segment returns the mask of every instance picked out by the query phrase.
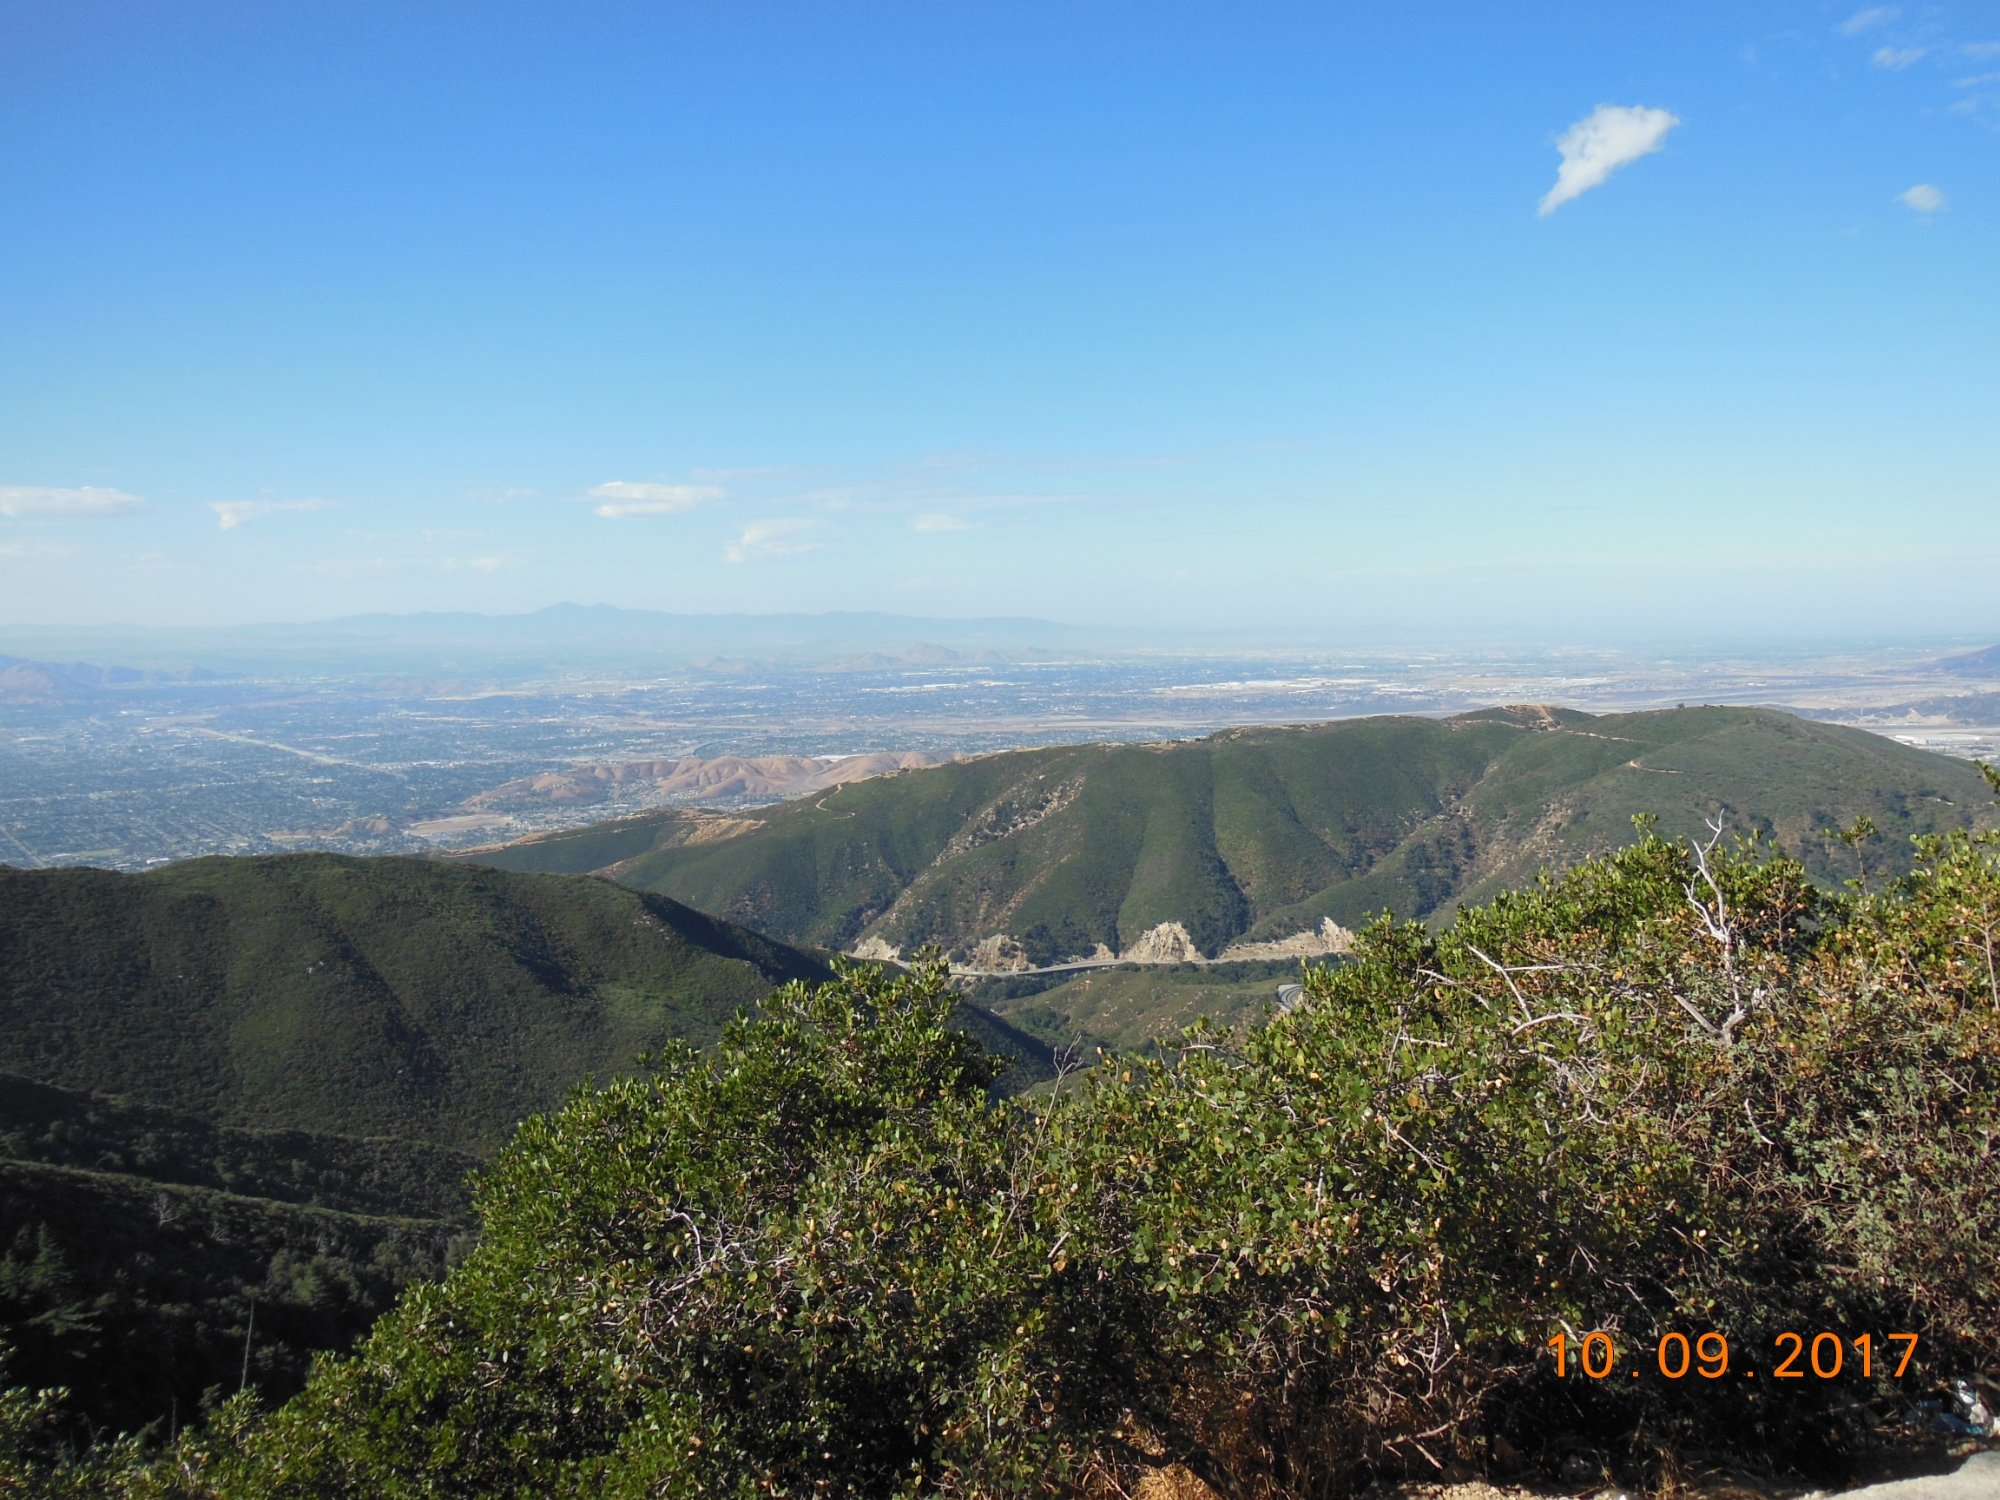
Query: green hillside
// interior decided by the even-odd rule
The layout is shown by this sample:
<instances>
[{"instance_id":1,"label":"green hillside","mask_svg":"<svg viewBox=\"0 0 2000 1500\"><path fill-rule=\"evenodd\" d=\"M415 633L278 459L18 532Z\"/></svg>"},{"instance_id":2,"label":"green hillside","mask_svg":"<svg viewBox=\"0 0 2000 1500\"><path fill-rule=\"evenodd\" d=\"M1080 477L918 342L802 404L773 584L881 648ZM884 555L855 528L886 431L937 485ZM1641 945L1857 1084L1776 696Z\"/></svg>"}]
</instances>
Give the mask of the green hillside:
<instances>
[{"instance_id":1,"label":"green hillside","mask_svg":"<svg viewBox=\"0 0 2000 1500\"><path fill-rule=\"evenodd\" d=\"M1880 833L1863 855L1881 866L1906 864L1909 835L1969 826L1992 813L1975 767L1858 731L1759 709L1699 708L1614 716L1517 706L1437 720L1392 716L1308 727L1235 730L1197 741L1145 746L1088 745L1011 753L851 784L835 793L724 818L672 811L534 839L472 856L496 868L594 870L789 940L848 949L871 939L903 951L933 941L962 956L984 937L1007 934L1033 964L1089 954L1099 945L1121 953L1159 923L1181 922L1201 954L1313 930L1326 918L1352 929L1382 910L1440 921L1465 902L1630 839L1634 814L1655 813L1667 837L1697 833L1708 816L1765 832L1825 883L1855 874L1854 855L1821 832L1867 815Z\"/></svg>"},{"instance_id":2,"label":"green hillside","mask_svg":"<svg viewBox=\"0 0 2000 1500\"><path fill-rule=\"evenodd\" d=\"M411 860L302 856L195 861L137 877L92 870L0 871L0 1343L13 1344L16 1379L71 1386L78 1421L117 1432L194 1411L205 1388L248 1380L272 1398L296 1389L314 1352L349 1347L412 1276L437 1274L469 1229L469 1173L527 1117L556 1108L579 1082L630 1073L638 1055L679 1039L702 1047L783 981L831 977L821 958L609 882ZM1050 1073L1048 1045L970 1005L956 1023L1010 1063L1005 1087L1024 1088Z\"/></svg>"},{"instance_id":3,"label":"green hillside","mask_svg":"<svg viewBox=\"0 0 2000 1500\"><path fill-rule=\"evenodd\" d=\"M449 1220L363 1213L285 1202L127 1173L6 1159L0 1167L0 1339L10 1346L9 1376L36 1387L66 1386L78 1431L128 1431L192 1419L206 1390L247 1384L274 1398L298 1389L315 1353L349 1348L413 1278L441 1275L452 1251L475 1237L464 1209Z\"/></svg>"},{"instance_id":4,"label":"green hillside","mask_svg":"<svg viewBox=\"0 0 2000 1500\"><path fill-rule=\"evenodd\" d=\"M420 860L298 856L197 860L136 876L94 870L0 871L0 1067L38 1081L192 1113L215 1124L406 1138L482 1154L497 1146L521 1117L555 1106L581 1077L622 1072L637 1054L675 1037L705 1044L726 1019L782 981L826 973L819 960L664 900L595 881L518 875Z\"/></svg>"},{"instance_id":5,"label":"green hillside","mask_svg":"<svg viewBox=\"0 0 2000 1500\"><path fill-rule=\"evenodd\" d=\"M205 1390L248 1382L273 1398L298 1388L315 1352L347 1348L415 1277L440 1275L451 1252L473 1239L467 1177L479 1159L419 1141L221 1127L193 1115L0 1075L0 1338L13 1346L13 1375L38 1387L70 1387L74 1419L85 1428L122 1431L193 1415Z\"/></svg>"},{"instance_id":6,"label":"green hillside","mask_svg":"<svg viewBox=\"0 0 2000 1500\"><path fill-rule=\"evenodd\" d=\"M1204 1027L1016 1105L992 1099L997 1062L954 1031L945 967L852 965L831 985L788 987L709 1049L588 1091L523 1127L478 1181L479 1238L439 1282L409 1288L349 1357L322 1361L281 1409L233 1403L155 1449L63 1450L60 1401L0 1383L0 1490L13 1447L17 1488L55 1500L278 1500L282 1497L825 1497L829 1500L1194 1495L1299 1500L1504 1478L1544 1491L1661 1495L1840 1488L1891 1467L1930 1472L1970 1434L1940 1432L1938 1394L2000 1362L2000 986L1990 961L2000 910L2000 834L1924 838L1905 877L1831 892L1759 843L1638 841L1428 926L1374 923L1341 963L1310 967L1290 1008L1231 1037Z\"/></svg>"},{"instance_id":7,"label":"green hillside","mask_svg":"<svg viewBox=\"0 0 2000 1500\"><path fill-rule=\"evenodd\" d=\"M279 1203L360 1213L458 1222L470 1214L468 1176L484 1158L419 1141L389 1137L361 1138L321 1132L243 1129L217 1125L197 1116L84 1091L59 1088L0 1073L0 1160L125 1175L160 1186L202 1188Z\"/></svg>"},{"instance_id":8,"label":"green hillside","mask_svg":"<svg viewBox=\"0 0 2000 1500\"><path fill-rule=\"evenodd\" d=\"M273 1398L297 1387L314 1352L349 1347L411 1277L439 1274L449 1246L470 1232L467 1176L526 1116L556 1107L580 1080L629 1072L636 1055L675 1038L709 1044L728 1019L786 980L827 976L818 958L608 882L515 874L415 860L300 856L195 861L137 877L94 870L0 871L0 1330L18 1379L72 1387L75 1419L113 1432L192 1415L205 1388L248 1381Z\"/></svg>"},{"instance_id":9,"label":"green hillside","mask_svg":"<svg viewBox=\"0 0 2000 1500\"><path fill-rule=\"evenodd\" d=\"M1280 988L1300 981L1300 962L1281 959L1239 963L1105 966L1080 971L993 977L967 983L967 997L1021 1031L1056 1047L1068 1047L1088 1061L1098 1046L1117 1053L1148 1049L1204 1018L1229 1033L1266 1017L1277 1008Z\"/></svg>"}]
</instances>

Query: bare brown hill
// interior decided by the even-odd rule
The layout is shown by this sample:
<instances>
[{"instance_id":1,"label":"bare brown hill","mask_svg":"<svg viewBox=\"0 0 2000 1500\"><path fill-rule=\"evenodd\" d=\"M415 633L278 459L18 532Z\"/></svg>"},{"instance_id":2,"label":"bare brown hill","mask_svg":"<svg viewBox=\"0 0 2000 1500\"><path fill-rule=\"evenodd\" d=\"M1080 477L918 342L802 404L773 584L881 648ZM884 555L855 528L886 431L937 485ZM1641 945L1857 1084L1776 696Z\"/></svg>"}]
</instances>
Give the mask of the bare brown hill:
<instances>
[{"instance_id":1,"label":"bare brown hill","mask_svg":"<svg viewBox=\"0 0 2000 1500\"><path fill-rule=\"evenodd\" d=\"M462 806L470 812L527 812L555 807L596 805L621 792L640 793L659 801L746 802L782 800L889 773L944 764L957 757L940 752L904 751L835 756L738 756L666 758L588 765L512 780L468 798Z\"/></svg>"}]
</instances>

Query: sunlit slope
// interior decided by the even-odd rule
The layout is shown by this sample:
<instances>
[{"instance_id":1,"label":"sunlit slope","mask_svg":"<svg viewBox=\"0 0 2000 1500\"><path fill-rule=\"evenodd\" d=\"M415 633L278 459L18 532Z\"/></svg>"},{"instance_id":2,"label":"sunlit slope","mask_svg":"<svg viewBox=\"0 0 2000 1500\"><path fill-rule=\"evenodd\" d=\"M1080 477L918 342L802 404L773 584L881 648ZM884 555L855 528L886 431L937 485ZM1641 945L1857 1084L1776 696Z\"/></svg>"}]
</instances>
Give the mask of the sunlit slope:
<instances>
[{"instance_id":1,"label":"sunlit slope","mask_svg":"<svg viewBox=\"0 0 2000 1500\"><path fill-rule=\"evenodd\" d=\"M555 1106L584 1075L626 1071L640 1052L677 1037L705 1044L729 1017L787 978L823 976L820 960L663 899L604 883L417 860L299 856L203 859L138 876L92 870L0 871L0 1068L49 1084L119 1095L230 1125L395 1136L481 1153L499 1144L522 1116Z\"/></svg>"},{"instance_id":2,"label":"sunlit slope","mask_svg":"<svg viewBox=\"0 0 2000 1500\"><path fill-rule=\"evenodd\" d=\"M1909 835L1988 819L1989 800L1973 766L1864 733L1761 709L1703 708L1602 716L1535 707L1488 710L1442 720L1387 716L1312 727L1248 729L1170 745L1065 747L1001 755L849 785L829 794L724 818L671 812L530 840L476 857L512 869L596 870L789 940L848 948L871 938L904 950L930 940L961 951L997 933L1018 939L1032 962L1126 948L1159 924L1181 922L1202 954L1313 929L1326 917L1350 927L1386 908L1408 917L1444 914L1465 899L1631 838L1633 814L1655 813L1669 836L1696 834L1713 814L1740 830L1764 829L1828 881L1854 874L1853 857L1819 831L1866 814L1881 832L1866 856L1885 867L1902 859Z\"/></svg>"}]
</instances>

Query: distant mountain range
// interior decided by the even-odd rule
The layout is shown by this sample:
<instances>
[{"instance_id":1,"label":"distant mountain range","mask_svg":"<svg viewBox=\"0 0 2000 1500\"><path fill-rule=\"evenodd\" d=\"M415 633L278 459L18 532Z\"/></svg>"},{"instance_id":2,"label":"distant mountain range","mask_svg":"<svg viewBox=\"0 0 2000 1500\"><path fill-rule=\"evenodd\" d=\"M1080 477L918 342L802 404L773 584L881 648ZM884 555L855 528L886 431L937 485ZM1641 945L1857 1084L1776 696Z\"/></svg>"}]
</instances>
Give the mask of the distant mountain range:
<instances>
[{"instance_id":1,"label":"distant mountain range","mask_svg":"<svg viewBox=\"0 0 2000 1500\"><path fill-rule=\"evenodd\" d=\"M4 627L0 639L17 652L50 658L79 654L125 663L125 671L255 673L281 670L437 674L645 668L665 664L728 673L772 663L852 669L1008 659L1083 649L1102 635L1027 616L957 619L862 612L703 615L564 603L526 613L493 615L463 612L357 615L322 621L227 627Z\"/></svg>"},{"instance_id":2,"label":"distant mountain range","mask_svg":"<svg viewBox=\"0 0 2000 1500\"><path fill-rule=\"evenodd\" d=\"M1339 947L1342 933L1386 909L1405 917L1441 917L1462 903L1633 837L1632 816L1653 813L1668 836L1697 835L1710 815L1743 832L1758 829L1828 882L1854 874L1853 856L1821 832L1867 814L1881 833L1865 856L1879 867L1907 860L1909 835L1992 820L1992 800L1973 766L1865 733L1762 709L1698 708L1605 716L1518 706L1436 720L1385 716L1310 727L1235 730L1197 741L1144 746L1090 745L998 754L851 784L826 795L729 815L669 810L534 838L469 857L508 869L600 873L636 889L659 892L786 940L886 955L934 942L983 968L1026 967L1095 956L1168 960L1322 952Z\"/></svg>"},{"instance_id":3,"label":"distant mountain range","mask_svg":"<svg viewBox=\"0 0 2000 1500\"><path fill-rule=\"evenodd\" d=\"M1985 648L1957 653L1942 658L1935 664L1938 670L1954 675L1979 678L2000 678L2000 644Z\"/></svg>"},{"instance_id":4,"label":"distant mountain range","mask_svg":"<svg viewBox=\"0 0 2000 1500\"><path fill-rule=\"evenodd\" d=\"M0 655L0 703L51 701L107 688L168 682L211 681L215 675L203 669L157 670L118 666L105 667L83 662L52 662Z\"/></svg>"}]
</instances>

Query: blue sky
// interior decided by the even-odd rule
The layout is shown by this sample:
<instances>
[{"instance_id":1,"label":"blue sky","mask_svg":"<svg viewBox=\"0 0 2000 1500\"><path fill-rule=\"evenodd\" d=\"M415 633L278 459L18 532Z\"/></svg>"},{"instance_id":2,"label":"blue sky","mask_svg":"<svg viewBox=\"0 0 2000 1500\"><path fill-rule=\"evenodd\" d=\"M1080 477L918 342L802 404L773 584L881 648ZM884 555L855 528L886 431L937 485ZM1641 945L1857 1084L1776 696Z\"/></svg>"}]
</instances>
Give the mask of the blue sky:
<instances>
[{"instance_id":1,"label":"blue sky","mask_svg":"<svg viewBox=\"0 0 2000 1500\"><path fill-rule=\"evenodd\" d=\"M1002 4L173 4L0 2L0 623L220 623L390 609L522 610L565 599L679 610L878 608L933 614L1030 613L1079 622L1607 641L1651 633L2000 635L2000 11L1981 5Z\"/></svg>"}]
</instances>

